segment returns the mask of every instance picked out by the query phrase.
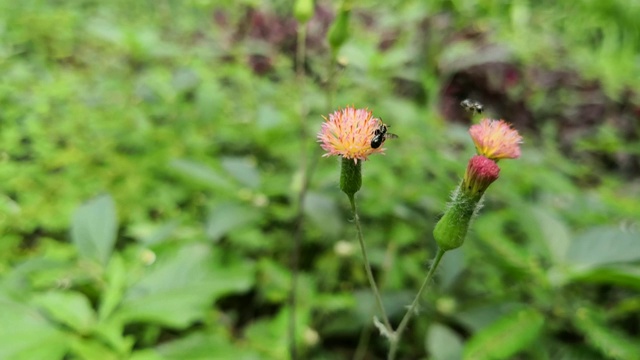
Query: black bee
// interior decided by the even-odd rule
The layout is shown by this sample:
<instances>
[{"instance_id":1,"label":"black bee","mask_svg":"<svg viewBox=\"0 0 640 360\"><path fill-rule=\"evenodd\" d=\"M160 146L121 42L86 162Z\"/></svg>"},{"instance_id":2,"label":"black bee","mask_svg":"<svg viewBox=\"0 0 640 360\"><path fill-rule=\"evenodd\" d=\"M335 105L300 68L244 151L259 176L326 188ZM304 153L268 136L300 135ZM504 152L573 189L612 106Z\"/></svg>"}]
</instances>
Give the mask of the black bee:
<instances>
[{"instance_id":1,"label":"black bee","mask_svg":"<svg viewBox=\"0 0 640 360\"><path fill-rule=\"evenodd\" d=\"M378 148L388 139L399 138L396 134L389 133L388 130L389 125L384 124L382 121L379 121L379 127L375 130L373 134L374 136L371 141L371 148Z\"/></svg>"},{"instance_id":2,"label":"black bee","mask_svg":"<svg viewBox=\"0 0 640 360\"><path fill-rule=\"evenodd\" d=\"M464 109L470 112L475 113L481 114L484 110L484 106L480 103L476 101L468 99L464 99L460 104Z\"/></svg>"}]
</instances>

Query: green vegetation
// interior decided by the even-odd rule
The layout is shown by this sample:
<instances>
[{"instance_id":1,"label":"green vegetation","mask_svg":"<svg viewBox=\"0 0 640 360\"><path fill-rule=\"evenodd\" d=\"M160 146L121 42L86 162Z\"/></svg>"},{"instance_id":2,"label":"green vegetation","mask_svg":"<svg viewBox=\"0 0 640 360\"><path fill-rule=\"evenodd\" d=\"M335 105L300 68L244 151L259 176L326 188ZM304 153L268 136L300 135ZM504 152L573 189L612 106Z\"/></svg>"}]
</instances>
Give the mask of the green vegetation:
<instances>
[{"instance_id":1,"label":"green vegetation","mask_svg":"<svg viewBox=\"0 0 640 360\"><path fill-rule=\"evenodd\" d=\"M461 248L448 252L403 337L398 354L400 359L636 359L640 351L640 112L640 0L519 1L351 1L347 36L333 63L326 36L340 3L319 2L308 25L304 82L296 77L296 28L292 3L206 0L0 1L0 360L67 359L288 359L291 267L297 221L296 202L304 179L302 167L313 169L305 202L295 316L298 359L383 359L389 346L373 326L375 303L362 264L348 199L339 191L339 160L321 157L314 137L325 115L347 105L370 109L400 137L385 143L386 156L374 155L362 165L362 188L356 196L368 254L389 316L396 327L424 278L436 250L432 230L475 150L466 130L473 119L458 106L465 97L483 102L486 116L511 121L525 138L521 159L500 162L501 175L486 194L484 206Z\"/></svg>"}]
</instances>

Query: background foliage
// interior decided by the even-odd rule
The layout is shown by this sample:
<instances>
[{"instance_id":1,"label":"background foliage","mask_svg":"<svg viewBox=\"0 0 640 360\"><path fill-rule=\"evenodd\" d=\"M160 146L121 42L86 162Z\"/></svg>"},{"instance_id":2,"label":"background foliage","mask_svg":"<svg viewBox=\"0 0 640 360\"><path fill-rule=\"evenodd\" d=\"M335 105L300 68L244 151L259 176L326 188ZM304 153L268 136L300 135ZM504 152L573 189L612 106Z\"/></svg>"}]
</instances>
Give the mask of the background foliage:
<instances>
[{"instance_id":1,"label":"background foliage","mask_svg":"<svg viewBox=\"0 0 640 360\"><path fill-rule=\"evenodd\" d=\"M436 280L403 341L400 357L408 359L635 359L640 352L640 243L639 239L640 197L640 63L639 0L525 1L354 1L350 37L339 53L335 100L326 103L329 55L324 36L339 4L320 1L309 25L305 88L294 78L296 26L290 2L214 1L59 1L29 0L0 2L0 348L1 359L287 359L287 308L296 193L300 187L301 153L318 155L312 138L300 139L302 125L311 136L318 130L322 115L346 105L371 108L401 139L387 143L387 156L376 156L364 164L364 186L359 195L366 240L391 318L397 322L426 272L435 247L430 232L474 150L465 130L472 120L457 106L467 96L484 102L487 116L511 120L526 138L521 160L501 162L502 176L487 193L485 207L463 247L446 255ZM304 206L306 217L298 294L297 337L302 359L383 358L387 344L370 328L374 306L357 250L346 197L337 190L338 166L334 159L318 159ZM301 103L309 110L302 123L298 112Z\"/></svg>"}]
</instances>

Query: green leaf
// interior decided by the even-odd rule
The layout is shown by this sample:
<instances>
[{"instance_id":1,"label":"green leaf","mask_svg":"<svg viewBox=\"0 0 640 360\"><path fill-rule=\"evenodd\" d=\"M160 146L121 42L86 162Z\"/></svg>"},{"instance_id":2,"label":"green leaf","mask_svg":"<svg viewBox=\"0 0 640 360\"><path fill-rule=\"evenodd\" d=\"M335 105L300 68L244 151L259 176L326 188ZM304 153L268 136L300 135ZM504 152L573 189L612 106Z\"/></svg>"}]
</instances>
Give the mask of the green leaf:
<instances>
[{"instance_id":1,"label":"green leaf","mask_svg":"<svg viewBox=\"0 0 640 360\"><path fill-rule=\"evenodd\" d=\"M185 159L174 159L169 165L180 173L209 186L220 189L232 190L236 187L226 177L207 165L197 162Z\"/></svg>"},{"instance_id":2,"label":"green leaf","mask_svg":"<svg viewBox=\"0 0 640 360\"><path fill-rule=\"evenodd\" d=\"M566 261L572 264L585 268L614 263L631 262L640 260L640 241L637 233L623 231L617 227L597 227L591 229L579 236L573 239L567 253Z\"/></svg>"},{"instance_id":3,"label":"green leaf","mask_svg":"<svg viewBox=\"0 0 640 360\"><path fill-rule=\"evenodd\" d=\"M523 226L527 226L527 224L535 224L535 228L540 232L537 236L540 236L547 248L552 259L557 263L562 261L565 257L568 249L570 245L571 235L567 226L557 215L547 208L534 207L530 209L532 217L525 216L521 217ZM530 221L533 218L535 222Z\"/></svg>"},{"instance_id":4,"label":"green leaf","mask_svg":"<svg viewBox=\"0 0 640 360\"><path fill-rule=\"evenodd\" d=\"M305 197L304 208L305 213L313 223L328 235L333 237L338 236L342 230L344 221L336 203L335 198L327 195L315 192L309 191Z\"/></svg>"},{"instance_id":5,"label":"green leaf","mask_svg":"<svg viewBox=\"0 0 640 360\"><path fill-rule=\"evenodd\" d=\"M226 157L222 159L222 165L225 170L241 184L252 189L255 189L259 187L261 182L260 174L257 168L255 160L249 158L237 157Z\"/></svg>"},{"instance_id":6,"label":"green leaf","mask_svg":"<svg viewBox=\"0 0 640 360\"><path fill-rule=\"evenodd\" d=\"M289 270L271 259L265 258L258 263L258 268L260 289L265 299L272 303L282 303L288 298L291 281L291 276Z\"/></svg>"},{"instance_id":7,"label":"green leaf","mask_svg":"<svg viewBox=\"0 0 640 360\"><path fill-rule=\"evenodd\" d=\"M142 350L138 350L133 353L129 358L129 360L167 360L164 356L160 355L155 349L144 349Z\"/></svg>"},{"instance_id":8,"label":"green leaf","mask_svg":"<svg viewBox=\"0 0 640 360\"><path fill-rule=\"evenodd\" d=\"M78 208L73 217L71 232L72 241L77 248L79 253L82 257L88 258L99 262L105 266L108 261L116 241L117 229L117 222L115 206L114 202L110 195L103 195L92 200Z\"/></svg>"},{"instance_id":9,"label":"green leaf","mask_svg":"<svg viewBox=\"0 0 640 360\"><path fill-rule=\"evenodd\" d=\"M68 337L49 323L39 312L32 308L5 298L0 294L0 343L0 359L24 360L41 359L54 360L63 358L70 345L70 341Z\"/></svg>"},{"instance_id":10,"label":"green leaf","mask_svg":"<svg viewBox=\"0 0 640 360\"><path fill-rule=\"evenodd\" d=\"M439 279L438 286L443 289L446 289L453 285L455 281L465 268L465 248L461 247L455 251L449 251L443 259L438 269L438 275Z\"/></svg>"},{"instance_id":11,"label":"green leaf","mask_svg":"<svg viewBox=\"0 0 640 360\"><path fill-rule=\"evenodd\" d=\"M475 223L471 225L471 228L476 230L478 237L495 252L495 256L505 263L514 268L522 271L526 269L530 262L530 256L522 247L515 244L510 237L505 235L504 230L505 218L504 214L497 212L482 215Z\"/></svg>"},{"instance_id":12,"label":"green leaf","mask_svg":"<svg viewBox=\"0 0 640 360\"><path fill-rule=\"evenodd\" d=\"M99 311L99 317L101 321L107 318L121 301L124 294L126 283L126 271L124 262L121 256L117 252L111 259L106 270L106 289L101 294L101 301Z\"/></svg>"},{"instance_id":13,"label":"green leaf","mask_svg":"<svg viewBox=\"0 0 640 360\"><path fill-rule=\"evenodd\" d=\"M179 329L186 327L196 320L205 316L215 298L228 293L245 291L253 284L254 274L254 267L252 263L242 262L228 264L221 261L223 255L213 256L210 247L203 245L195 244L181 247L174 253L163 256L159 255L156 263L152 265L146 274L126 292L124 299L113 315L125 323L139 321L156 323Z\"/></svg>"},{"instance_id":14,"label":"green leaf","mask_svg":"<svg viewBox=\"0 0 640 360\"><path fill-rule=\"evenodd\" d=\"M260 216L260 211L256 208L236 203L237 202L224 202L215 205L210 211L207 219L206 228L206 233L209 238L214 241L218 241L229 232L235 229L247 227L254 223Z\"/></svg>"},{"instance_id":15,"label":"green leaf","mask_svg":"<svg viewBox=\"0 0 640 360\"><path fill-rule=\"evenodd\" d=\"M585 336L587 342L597 348L601 353L609 358L624 360L630 360L637 359L640 352L640 346L637 341L637 339L633 339L626 335L614 329L605 323L602 315L598 313L595 309L582 308L577 311L575 319L575 325Z\"/></svg>"},{"instance_id":16,"label":"green leaf","mask_svg":"<svg viewBox=\"0 0 640 360\"><path fill-rule=\"evenodd\" d=\"M458 360L462 358L462 340L459 334L453 331L448 327L435 323L429 328L426 339L426 346L427 350L432 356L433 360Z\"/></svg>"},{"instance_id":17,"label":"green leaf","mask_svg":"<svg viewBox=\"0 0 640 360\"><path fill-rule=\"evenodd\" d=\"M101 342L108 344L110 348L120 354L129 354L136 340L133 336L130 335L124 336L124 324L122 320L114 316L111 317L106 319L102 319L97 325L95 329L95 335L100 338Z\"/></svg>"},{"instance_id":18,"label":"green leaf","mask_svg":"<svg viewBox=\"0 0 640 360\"><path fill-rule=\"evenodd\" d=\"M508 359L531 344L539 335L543 328L544 322L544 316L532 309L525 309L517 311L502 318L474 335L465 346L463 358L476 360L487 359Z\"/></svg>"},{"instance_id":19,"label":"green leaf","mask_svg":"<svg viewBox=\"0 0 640 360\"><path fill-rule=\"evenodd\" d=\"M96 323L96 317L90 303L84 294L68 291L69 292L57 291L50 291L42 294L38 294L33 298L32 303L41 308L52 318L61 323L66 325L84 335L88 334Z\"/></svg>"},{"instance_id":20,"label":"green leaf","mask_svg":"<svg viewBox=\"0 0 640 360\"><path fill-rule=\"evenodd\" d=\"M197 332L181 338L177 340L162 344L154 349L153 354L134 353L132 360L151 360L155 359L174 360L188 359L193 360L224 360L228 359L247 360L257 360L262 358L252 350L244 348L241 344L234 344L225 334L207 333Z\"/></svg>"},{"instance_id":21,"label":"green leaf","mask_svg":"<svg viewBox=\"0 0 640 360\"><path fill-rule=\"evenodd\" d=\"M254 347L262 353L262 358L273 359L286 359L288 356L288 343L287 336L289 316L288 308L282 308L277 315L272 318L263 318L254 322L245 329L245 336L250 345ZM297 311L296 326L297 329L302 329L306 326L301 313Z\"/></svg>"},{"instance_id":22,"label":"green leaf","mask_svg":"<svg viewBox=\"0 0 640 360\"><path fill-rule=\"evenodd\" d=\"M146 223L128 226L129 234L145 245L150 246L164 242L174 234L180 225L180 221L176 220L172 220L162 225L157 226L150 223Z\"/></svg>"},{"instance_id":23,"label":"green leaf","mask_svg":"<svg viewBox=\"0 0 640 360\"><path fill-rule=\"evenodd\" d=\"M118 360L123 358L122 356L115 353L109 348L102 343L93 339L81 338L76 338L72 344L72 352L77 355L79 359L106 360Z\"/></svg>"},{"instance_id":24,"label":"green leaf","mask_svg":"<svg viewBox=\"0 0 640 360\"><path fill-rule=\"evenodd\" d=\"M522 304L517 303L503 302L505 303L484 304L466 309L461 309L455 312L454 315L457 321L458 321L473 332L478 332L497 321L497 319L504 317L508 314L512 313L517 310L522 309Z\"/></svg>"},{"instance_id":25,"label":"green leaf","mask_svg":"<svg viewBox=\"0 0 640 360\"><path fill-rule=\"evenodd\" d=\"M580 282L591 283L608 284L640 290L640 268L635 265L628 265L610 265L596 268L584 271L578 271L572 274L571 275L571 280Z\"/></svg>"}]
</instances>

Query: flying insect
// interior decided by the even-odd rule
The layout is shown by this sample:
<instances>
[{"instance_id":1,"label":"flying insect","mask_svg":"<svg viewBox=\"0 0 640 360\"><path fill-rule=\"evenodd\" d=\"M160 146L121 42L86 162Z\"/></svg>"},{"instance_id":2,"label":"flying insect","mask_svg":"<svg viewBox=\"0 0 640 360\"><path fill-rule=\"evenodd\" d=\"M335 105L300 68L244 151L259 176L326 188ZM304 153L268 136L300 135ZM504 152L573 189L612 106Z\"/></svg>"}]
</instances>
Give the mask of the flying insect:
<instances>
[{"instance_id":1,"label":"flying insect","mask_svg":"<svg viewBox=\"0 0 640 360\"><path fill-rule=\"evenodd\" d=\"M464 109L470 112L480 114L484 111L484 107L482 104L477 101L472 100L468 99L464 99L460 104Z\"/></svg>"}]
</instances>

